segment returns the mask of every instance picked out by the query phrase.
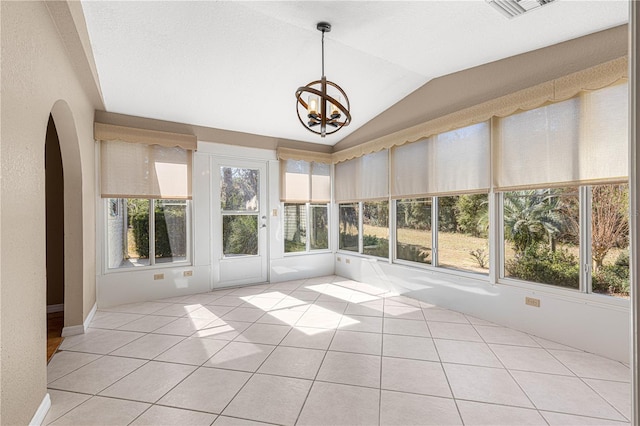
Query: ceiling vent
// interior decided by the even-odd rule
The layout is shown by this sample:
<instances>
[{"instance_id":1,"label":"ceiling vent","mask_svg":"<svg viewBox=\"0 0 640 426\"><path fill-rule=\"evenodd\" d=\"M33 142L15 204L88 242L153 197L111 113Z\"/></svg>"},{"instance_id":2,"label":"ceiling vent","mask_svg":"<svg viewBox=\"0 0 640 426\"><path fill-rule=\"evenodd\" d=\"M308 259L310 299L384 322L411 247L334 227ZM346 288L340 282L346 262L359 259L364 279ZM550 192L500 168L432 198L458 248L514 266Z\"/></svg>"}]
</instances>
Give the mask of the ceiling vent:
<instances>
[{"instance_id":1,"label":"ceiling vent","mask_svg":"<svg viewBox=\"0 0 640 426\"><path fill-rule=\"evenodd\" d=\"M550 3L555 0L486 0L488 3L503 15L510 19L516 17Z\"/></svg>"}]
</instances>

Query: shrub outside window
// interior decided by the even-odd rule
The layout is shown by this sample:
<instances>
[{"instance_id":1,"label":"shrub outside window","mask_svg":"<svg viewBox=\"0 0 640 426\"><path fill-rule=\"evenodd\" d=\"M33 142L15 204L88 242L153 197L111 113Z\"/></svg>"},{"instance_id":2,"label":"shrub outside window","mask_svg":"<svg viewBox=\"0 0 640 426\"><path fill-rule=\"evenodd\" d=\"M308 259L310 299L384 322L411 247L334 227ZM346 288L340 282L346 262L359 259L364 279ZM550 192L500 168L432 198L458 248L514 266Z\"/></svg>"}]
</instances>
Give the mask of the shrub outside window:
<instances>
[{"instance_id":1,"label":"shrub outside window","mask_svg":"<svg viewBox=\"0 0 640 426\"><path fill-rule=\"evenodd\" d=\"M596 293L629 299L629 193L627 184L594 185L590 188L591 202L591 223L592 291Z\"/></svg>"},{"instance_id":2,"label":"shrub outside window","mask_svg":"<svg viewBox=\"0 0 640 426\"><path fill-rule=\"evenodd\" d=\"M309 219L310 223L309 232L309 240L310 250L324 250L329 249L328 208L327 204L311 204L308 206L309 210Z\"/></svg>"},{"instance_id":3,"label":"shrub outside window","mask_svg":"<svg viewBox=\"0 0 640 426\"><path fill-rule=\"evenodd\" d=\"M479 273L488 274L489 266L488 229L489 222L488 215L488 194L475 194L473 195L466 195L438 197L437 265L442 267Z\"/></svg>"},{"instance_id":4,"label":"shrub outside window","mask_svg":"<svg viewBox=\"0 0 640 426\"><path fill-rule=\"evenodd\" d=\"M384 258L388 258L389 250L389 203L386 201L367 202L363 202L362 226L363 240L363 254Z\"/></svg>"},{"instance_id":5,"label":"shrub outside window","mask_svg":"<svg viewBox=\"0 0 640 426\"><path fill-rule=\"evenodd\" d=\"M306 214L306 204L284 204L284 241L285 253L298 252L306 251L306 237L307 233Z\"/></svg>"},{"instance_id":6,"label":"shrub outside window","mask_svg":"<svg viewBox=\"0 0 640 426\"><path fill-rule=\"evenodd\" d=\"M108 199L106 204L107 208L107 252L108 269L148 266L158 264L182 262L188 261L189 234L188 229L188 205L186 200L164 200L142 199Z\"/></svg>"},{"instance_id":7,"label":"shrub outside window","mask_svg":"<svg viewBox=\"0 0 640 426\"><path fill-rule=\"evenodd\" d=\"M328 206L324 204L285 203L284 208L284 235L285 253L304 252L308 250L325 250L329 248L328 237Z\"/></svg>"},{"instance_id":8,"label":"shrub outside window","mask_svg":"<svg viewBox=\"0 0 640 426\"><path fill-rule=\"evenodd\" d=\"M432 199L430 198L410 199L406 199L396 200L396 258L398 259L428 264L432 264Z\"/></svg>"},{"instance_id":9,"label":"shrub outside window","mask_svg":"<svg viewBox=\"0 0 640 426\"><path fill-rule=\"evenodd\" d=\"M579 195L576 187L528 190L503 193L505 277L575 289L579 289L580 277L579 246L580 238Z\"/></svg>"},{"instance_id":10,"label":"shrub outside window","mask_svg":"<svg viewBox=\"0 0 640 426\"><path fill-rule=\"evenodd\" d=\"M359 203L352 203L348 204L339 204L339 249L348 251L359 252Z\"/></svg>"}]
</instances>

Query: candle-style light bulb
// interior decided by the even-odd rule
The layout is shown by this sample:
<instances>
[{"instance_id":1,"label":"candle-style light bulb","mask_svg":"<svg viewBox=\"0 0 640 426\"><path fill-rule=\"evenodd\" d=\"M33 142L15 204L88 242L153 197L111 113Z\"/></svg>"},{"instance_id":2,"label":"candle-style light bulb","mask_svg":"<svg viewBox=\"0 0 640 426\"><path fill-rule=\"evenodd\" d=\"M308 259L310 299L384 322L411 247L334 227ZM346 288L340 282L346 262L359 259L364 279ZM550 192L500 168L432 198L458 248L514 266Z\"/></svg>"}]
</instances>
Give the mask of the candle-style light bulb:
<instances>
[{"instance_id":1,"label":"candle-style light bulb","mask_svg":"<svg viewBox=\"0 0 640 426\"><path fill-rule=\"evenodd\" d=\"M318 113L318 100L317 96L311 95L310 95L308 99L308 114L311 115L317 115Z\"/></svg>"},{"instance_id":2,"label":"candle-style light bulb","mask_svg":"<svg viewBox=\"0 0 640 426\"><path fill-rule=\"evenodd\" d=\"M332 103L330 103L330 116L333 117L339 117L341 113L341 112L337 106ZM341 96L338 96L337 99L339 103L343 103L342 102Z\"/></svg>"}]
</instances>

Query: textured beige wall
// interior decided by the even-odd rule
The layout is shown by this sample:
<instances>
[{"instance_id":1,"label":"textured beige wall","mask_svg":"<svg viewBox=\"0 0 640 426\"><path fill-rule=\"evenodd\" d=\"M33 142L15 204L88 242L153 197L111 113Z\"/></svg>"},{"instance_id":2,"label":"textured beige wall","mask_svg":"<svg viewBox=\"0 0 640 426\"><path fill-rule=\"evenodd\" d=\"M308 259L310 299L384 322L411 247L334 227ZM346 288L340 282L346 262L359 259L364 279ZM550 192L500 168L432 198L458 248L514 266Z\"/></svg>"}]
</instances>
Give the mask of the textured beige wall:
<instances>
[{"instance_id":1,"label":"textured beige wall","mask_svg":"<svg viewBox=\"0 0 640 426\"><path fill-rule=\"evenodd\" d=\"M82 71L68 52L73 52L62 40L73 35L73 31L65 32L55 25L48 7L44 2L2 2L0 3L2 58L1 89L0 168L0 253L0 321L2 325L0 361L0 425L28 424L46 394L46 358L45 192L44 147L49 113L53 113L60 139L65 172L65 225L70 224L65 241L67 248L65 261L75 266L69 272L73 289L66 301L74 314L65 319L66 325L80 325L95 302L95 232L94 145L92 129L94 110L103 108L95 93L87 90L87 77L77 77Z\"/></svg>"},{"instance_id":2,"label":"textured beige wall","mask_svg":"<svg viewBox=\"0 0 640 426\"><path fill-rule=\"evenodd\" d=\"M343 139L334 146L334 151L339 151L465 108L562 76L626 55L628 42L627 25L617 27L537 50L518 55L434 79L430 81Z\"/></svg>"}]
</instances>

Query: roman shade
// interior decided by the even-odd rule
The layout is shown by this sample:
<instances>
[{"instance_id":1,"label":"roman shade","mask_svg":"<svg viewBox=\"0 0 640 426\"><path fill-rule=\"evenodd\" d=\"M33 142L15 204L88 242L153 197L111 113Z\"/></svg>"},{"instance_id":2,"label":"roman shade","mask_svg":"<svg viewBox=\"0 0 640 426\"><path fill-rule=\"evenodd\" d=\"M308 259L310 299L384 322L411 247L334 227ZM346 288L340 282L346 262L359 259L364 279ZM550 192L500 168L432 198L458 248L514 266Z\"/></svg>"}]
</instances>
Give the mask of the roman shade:
<instances>
[{"instance_id":1,"label":"roman shade","mask_svg":"<svg viewBox=\"0 0 640 426\"><path fill-rule=\"evenodd\" d=\"M94 130L96 139L100 141L101 183L101 197L106 198L143 198L166 199L191 199L191 175L192 153L191 148L195 148L195 136L122 127L96 123Z\"/></svg>"},{"instance_id":2,"label":"roman shade","mask_svg":"<svg viewBox=\"0 0 640 426\"><path fill-rule=\"evenodd\" d=\"M624 181L628 175L628 85L624 83L590 92L584 92L574 98L516 114L496 120L494 144L495 188L502 191L523 188L547 187L586 184L605 183Z\"/></svg>"},{"instance_id":3,"label":"roman shade","mask_svg":"<svg viewBox=\"0 0 640 426\"><path fill-rule=\"evenodd\" d=\"M336 182L335 197L337 202L341 202L384 199L388 197L389 191L389 174L388 170L389 154L389 150L383 150L378 152L365 155L355 159L336 164L335 169L335 178Z\"/></svg>"},{"instance_id":4,"label":"roman shade","mask_svg":"<svg viewBox=\"0 0 640 426\"><path fill-rule=\"evenodd\" d=\"M392 184L392 197L401 198L435 195L488 192L490 185L490 148L491 138L489 121L435 135L417 142L394 147L391 152Z\"/></svg>"},{"instance_id":5,"label":"roman shade","mask_svg":"<svg viewBox=\"0 0 640 426\"><path fill-rule=\"evenodd\" d=\"M305 160L281 160L280 164L281 174L281 201L295 203L304 203L308 202L321 203L326 203L330 202L331 196L331 172L329 164L304 161Z\"/></svg>"}]
</instances>

